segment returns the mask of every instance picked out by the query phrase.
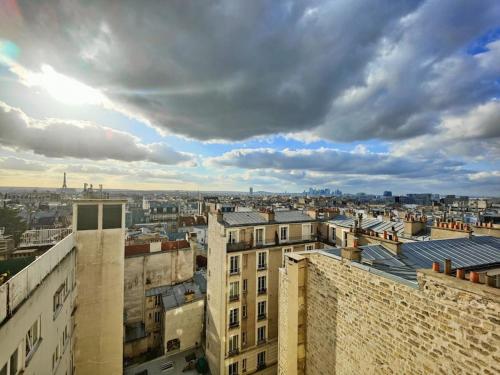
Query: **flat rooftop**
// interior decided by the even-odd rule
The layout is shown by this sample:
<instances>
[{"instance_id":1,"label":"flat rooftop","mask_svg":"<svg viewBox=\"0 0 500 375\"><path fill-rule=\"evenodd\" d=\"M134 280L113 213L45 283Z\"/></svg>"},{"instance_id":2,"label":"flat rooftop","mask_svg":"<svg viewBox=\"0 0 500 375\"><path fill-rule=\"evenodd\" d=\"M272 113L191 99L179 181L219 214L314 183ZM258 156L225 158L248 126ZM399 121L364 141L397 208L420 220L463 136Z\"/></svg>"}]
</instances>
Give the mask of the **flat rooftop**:
<instances>
[{"instance_id":1,"label":"flat rooftop","mask_svg":"<svg viewBox=\"0 0 500 375\"><path fill-rule=\"evenodd\" d=\"M203 298L206 293L206 275L202 272L196 272L193 277L193 279L179 284L162 286L150 289L145 292L146 297L150 297L156 295L161 295L163 305L165 310L171 310L182 306L187 303L198 300ZM190 291L194 292L194 296L192 300L186 302L185 294Z\"/></svg>"}]
</instances>

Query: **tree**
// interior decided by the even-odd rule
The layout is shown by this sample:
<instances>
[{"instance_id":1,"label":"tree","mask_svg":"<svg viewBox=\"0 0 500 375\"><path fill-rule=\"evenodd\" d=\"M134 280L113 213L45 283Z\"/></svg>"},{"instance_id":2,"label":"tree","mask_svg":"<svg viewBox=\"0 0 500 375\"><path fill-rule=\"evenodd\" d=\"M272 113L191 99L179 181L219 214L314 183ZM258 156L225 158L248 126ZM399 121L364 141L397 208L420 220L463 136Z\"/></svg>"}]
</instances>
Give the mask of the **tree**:
<instances>
[{"instance_id":1,"label":"tree","mask_svg":"<svg viewBox=\"0 0 500 375\"><path fill-rule=\"evenodd\" d=\"M27 228L26 223L20 218L15 210L6 207L4 208L0 208L0 228L3 227L5 228L5 235L12 235L16 246L19 242L21 236Z\"/></svg>"}]
</instances>

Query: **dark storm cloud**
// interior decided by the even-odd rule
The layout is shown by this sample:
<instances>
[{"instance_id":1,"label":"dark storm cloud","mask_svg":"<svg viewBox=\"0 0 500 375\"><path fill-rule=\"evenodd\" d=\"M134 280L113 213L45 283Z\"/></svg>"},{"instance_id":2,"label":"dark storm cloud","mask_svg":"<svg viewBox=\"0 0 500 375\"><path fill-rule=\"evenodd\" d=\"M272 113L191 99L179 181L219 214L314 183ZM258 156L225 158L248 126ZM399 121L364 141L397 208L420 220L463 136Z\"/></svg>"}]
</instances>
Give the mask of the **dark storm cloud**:
<instances>
[{"instance_id":1,"label":"dark storm cloud","mask_svg":"<svg viewBox=\"0 0 500 375\"><path fill-rule=\"evenodd\" d=\"M165 2L78 2L74 1L20 2L23 28L5 22L6 36L21 47L20 63L36 70L43 61L59 71L102 90L113 100L146 118L156 126L198 139L240 139L258 135L311 129L323 123L333 100L339 93L353 85L362 83L365 67L376 57L379 41L395 31L400 19L416 9L418 1L387 1L383 4L370 1L307 1L285 2L249 1L231 1L208 2L173 1ZM328 138L337 138L338 134L330 134Z\"/></svg>"}]
</instances>

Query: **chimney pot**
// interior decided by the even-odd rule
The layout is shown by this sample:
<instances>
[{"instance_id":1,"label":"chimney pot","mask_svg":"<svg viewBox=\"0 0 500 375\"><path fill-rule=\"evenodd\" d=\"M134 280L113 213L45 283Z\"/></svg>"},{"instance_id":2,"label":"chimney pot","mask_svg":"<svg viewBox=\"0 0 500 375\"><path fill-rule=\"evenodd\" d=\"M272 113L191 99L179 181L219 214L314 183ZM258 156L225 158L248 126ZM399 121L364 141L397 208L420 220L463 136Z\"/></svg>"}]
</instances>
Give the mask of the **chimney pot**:
<instances>
[{"instance_id":1,"label":"chimney pot","mask_svg":"<svg viewBox=\"0 0 500 375\"><path fill-rule=\"evenodd\" d=\"M456 278L461 279L465 279L465 270L463 269L457 269L456 272Z\"/></svg>"},{"instance_id":2,"label":"chimney pot","mask_svg":"<svg viewBox=\"0 0 500 375\"><path fill-rule=\"evenodd\" d=\"M440 263L438 262L433 262L432 266L432 270L435 272L440 272Z\"/></svg>"},{"instance_id":3,"label":"chimney pot","mask_svg":"<svg viewBox=\"0 0 500 375\"><path fill-rule=\"evenodd\" d=\"M451 259L445 259L444 263L445 265L445 271L444 271L446 275L451 275L451 270L452 264Z\"/></svg>"},{"instance_id":4,"label":"chimney pot","mask_svg":"<svg viewBox=\"0 0 500 375\"><path fill-rule=\"evenodd\" d=\"M469 275L469 280L473 283L479 283L479 273L474 271L471 271Z\"/></svg>"}]
</instances>

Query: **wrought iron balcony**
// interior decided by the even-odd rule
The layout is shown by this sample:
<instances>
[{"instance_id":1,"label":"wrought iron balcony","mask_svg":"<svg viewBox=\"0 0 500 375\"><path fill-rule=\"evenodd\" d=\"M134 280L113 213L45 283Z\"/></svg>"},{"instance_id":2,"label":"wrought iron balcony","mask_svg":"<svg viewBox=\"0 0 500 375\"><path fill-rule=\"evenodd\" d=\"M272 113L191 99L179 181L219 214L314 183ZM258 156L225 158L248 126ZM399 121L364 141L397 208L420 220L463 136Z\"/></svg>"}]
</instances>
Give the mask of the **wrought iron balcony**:
<instances>
[{"instance_id":1,"label":"wrought iron balcony","mask_svg":"<svg viewBox=\"0 0 500 375\"><path fill-rule=\"evenodd\" d=\"M241 251L246 250L257 248L269 247L278 246L286 244L293 244L300 243L313 242L318 241L319 236L316 234L308 234L310 235L292 236L282 240L277 237L271 242L265 243L261 241L257 242L252 239L245 241L233 242L227 243L227 252Z\"/></svg>"},{"instance_id":2,"label":"wrought iron balcony","mask_svg":"<svg viewBox=\"0 0 500 375\"><path fill-rule=\"evenodd\" d=\"M267 288L259 288L258 291L258 295L266 294L267 292Z\"/></svg>"}]
</instances>

